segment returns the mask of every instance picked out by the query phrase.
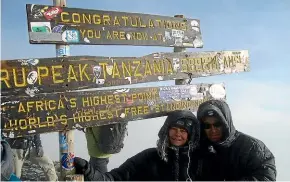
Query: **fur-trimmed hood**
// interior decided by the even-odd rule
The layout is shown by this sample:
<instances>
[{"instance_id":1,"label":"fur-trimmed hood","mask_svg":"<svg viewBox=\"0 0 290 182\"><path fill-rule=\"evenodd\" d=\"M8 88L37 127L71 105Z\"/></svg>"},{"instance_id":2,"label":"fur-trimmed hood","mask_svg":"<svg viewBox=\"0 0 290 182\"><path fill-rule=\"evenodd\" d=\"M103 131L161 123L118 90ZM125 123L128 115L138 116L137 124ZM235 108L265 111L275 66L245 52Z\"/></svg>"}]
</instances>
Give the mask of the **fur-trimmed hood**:
<instances>
[{"instance_id":1,"label":"fur-trimmed hood","mask_svg":"<svg viewBox=\"0 0 290 182\"><path fill-rule=\"evenodd\" d=\"M157 149L160 156L164 161L168 161L168 151L169 147L174 149L174 147L170 146L168 136L169 127L174 123L182 119L187 119L192 121L192 125L191 129L192 129L190 137L188 144L188 146L184 146L184 148L188 148L188 150L192 151L199 147L200 133L200 126L199 122L196 117L191 111L187 110L175 110L177 111L168 112L168 116L164 124L161 128L158 134L159 138L158 142L157 143Z\"/></svg>"}]
</instances>

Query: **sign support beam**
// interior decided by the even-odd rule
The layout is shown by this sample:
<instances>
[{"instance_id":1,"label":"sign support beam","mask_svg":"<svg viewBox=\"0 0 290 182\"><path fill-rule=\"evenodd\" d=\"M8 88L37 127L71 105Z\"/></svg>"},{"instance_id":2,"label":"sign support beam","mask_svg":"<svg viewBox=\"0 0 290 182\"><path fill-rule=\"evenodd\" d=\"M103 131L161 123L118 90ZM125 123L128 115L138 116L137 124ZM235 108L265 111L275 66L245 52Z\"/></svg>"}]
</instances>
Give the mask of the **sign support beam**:
<instances>
[{"instance_id":1,"label":"sign support beam","mask_svg":"<svg viewBox=\"0 0 290 182\"><path fill-rule=\"evenodd\" d=\"M59 144L60 164L60 179L61 181L65 180L74 181L84 181L83 176L84 175L75 175L74 160L74 135L73 130L65 130L60 132L59 133ZM66 45L56 44L56 56L59 57L70 56L69 47L70 46ZM53 0L53 5L62 7L66 7L66 0Z\"/></svg>"}]
</instances>

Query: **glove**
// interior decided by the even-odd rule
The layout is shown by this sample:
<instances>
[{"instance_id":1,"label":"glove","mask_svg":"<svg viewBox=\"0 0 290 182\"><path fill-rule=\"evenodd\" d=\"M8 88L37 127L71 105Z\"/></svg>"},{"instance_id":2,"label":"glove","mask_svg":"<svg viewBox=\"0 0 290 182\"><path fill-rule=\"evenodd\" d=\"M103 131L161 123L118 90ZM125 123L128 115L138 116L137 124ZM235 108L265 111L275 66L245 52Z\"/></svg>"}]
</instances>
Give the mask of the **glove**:
<instances>
[{"instance_id":1,"label":"glove","mask_svg":"<svg viewBox=\"0 0 290 182\"><path fill-rule=\"evenodd\" d=\"M83 176L89 167L89 163L85 160L81 158L77 157L75 157L74 160L74 165L76 170L76 174L83 174Z\"/></svg>"},{"instance_id":2,"label":"glove","mask_svg":"<svg viewBox=\"0 0 290 182\"><path fill-rule=\"evenodd\" d=\"M36 151L37 157L43 157L44 153L43 147L36 147Z\"/></svg>"},{"instance_id":3,"label":"glove","mask_svg":"<svg viewBox=\"0 0 290 182\"><path fill-rule=\"evenodd\" d=\"M84 175L84 180L87 181L104 181L104 177L103 177L102 173L101 173L97 170L93 169L93 168L89 163L89 162L81 158L77 157L75 157L74 160L74 165L76 170L76 174L80 174Z\"/></svg>"}]
</instances>

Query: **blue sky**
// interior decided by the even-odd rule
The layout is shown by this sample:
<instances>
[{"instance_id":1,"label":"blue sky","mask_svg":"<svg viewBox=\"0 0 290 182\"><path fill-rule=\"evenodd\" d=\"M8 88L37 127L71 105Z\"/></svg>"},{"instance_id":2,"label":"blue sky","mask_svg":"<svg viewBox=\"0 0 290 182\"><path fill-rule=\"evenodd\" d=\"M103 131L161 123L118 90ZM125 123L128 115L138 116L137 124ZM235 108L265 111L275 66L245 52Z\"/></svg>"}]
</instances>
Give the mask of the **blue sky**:
<instances>
[{"instance_id":1,"label":"blue sky","mask_svg":"<svg viewBox=\"0 0 290 182\"><path fill-rule=\"evenodd\" d=\"M289 48L290 38L289 34L290 24L290 0L245 0L241 1L233 0L180 0L176 1L170 0L148 0L144 1L138 0L66 0L69 7L143 13L170 16L182 13L185 17L201 19L201 30L205 48L199 49L187 49L187 51L211 51L249 49L251 71L246 73L226 75L194 79L193 82L225 82L228 101L232 109L237 128L260 139L266 143L275 155L278 171L278 180L289 180L290 176L287 171L290 161L288 154L290 147L284 145L290 141L289 129L290 125L289 105L290 97L290 52ZM25 4L43 4L52 5L52 0L1 0L1 59L55 57L55 45L29 45L25 7ZM164 120L160 119L153 124L157 129L151 132L149 138L148 133L144 132L145 122L133 122L129 126L129 135L123 151L112 158L109 166L116 167L127 158L146 148L155 144L158 129ZM141 56L157 52L172 52L172 48L131 46L71 46L71 55L120 56ZM85 147L83 134L76 134L80 136L77 141L83 149L76 149L76 154L88 156L83 151ZM136 137L146 146L132 146ZM47 147L47 153L57 160L58 155ZM147 83L148 86L170 84L174 82ZM44 141L49 143L49 137L44 136Z\"/></svg>"}]
</instances>

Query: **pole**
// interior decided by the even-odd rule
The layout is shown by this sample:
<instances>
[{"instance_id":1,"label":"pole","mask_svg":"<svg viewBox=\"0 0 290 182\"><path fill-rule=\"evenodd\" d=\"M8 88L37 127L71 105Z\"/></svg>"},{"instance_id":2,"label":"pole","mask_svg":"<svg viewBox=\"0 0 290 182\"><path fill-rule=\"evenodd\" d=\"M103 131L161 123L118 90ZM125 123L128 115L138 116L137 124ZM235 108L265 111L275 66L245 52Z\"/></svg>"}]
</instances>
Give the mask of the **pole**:
<instances>
[{"instance_id":1,"label":"pole","mask_svg":"<svg viewBox=\"0 0 290 182\"><path fill-rule=\"evenodd\" d=\"M59 132L59 144L60 164L60 177L59 181L84 181L83 175L77 175L75 174L74 161L74 135L73 130L69 130L69 131L64 130L64 131ZM56 55L57 57L61 57L70 56L70 49L69 45L56 44ZM66 7L66 0L53 0L53 5L56 6L62 7Z\"/></svg>"},{"instance_id":2,"label":"pole","mask_svg":"<svg viewBox=\"0 0 290 182\"><path fill-rule=\"evenodd\" d=\"M175 79L175 85L184 85L188 82L187 81L186 79ZM174 47L174 52L185 52L186 50L186 48L180 47ZM176 15L173 17L184 18L184 15Z\"/></svg>"}]
</instances>

